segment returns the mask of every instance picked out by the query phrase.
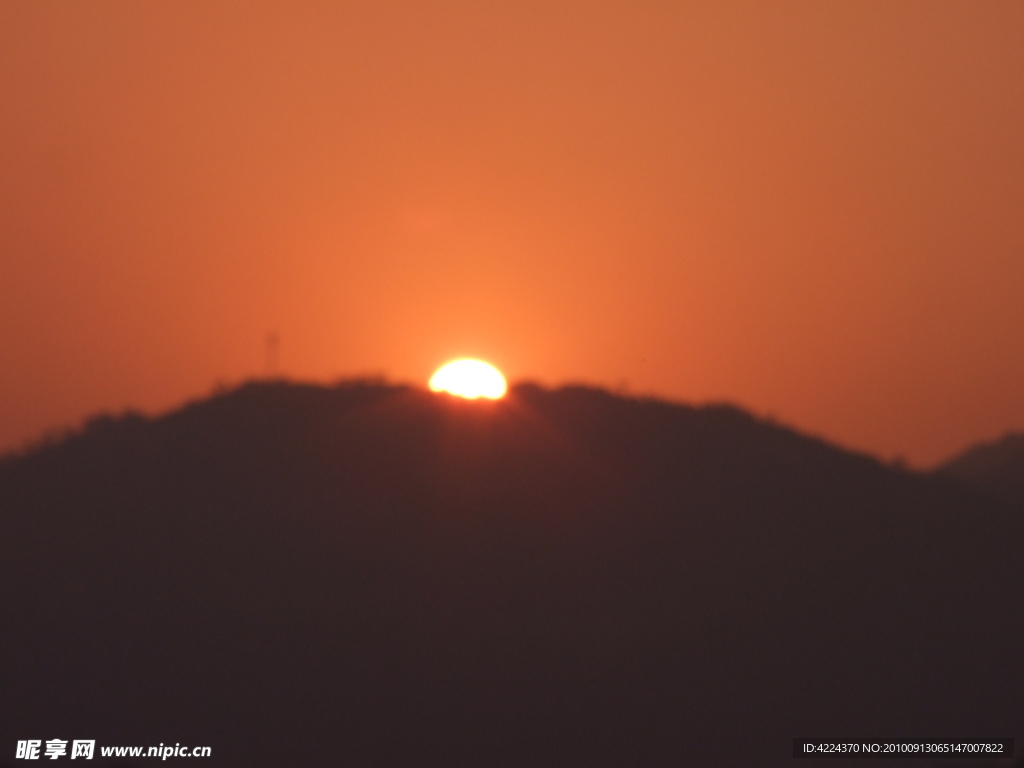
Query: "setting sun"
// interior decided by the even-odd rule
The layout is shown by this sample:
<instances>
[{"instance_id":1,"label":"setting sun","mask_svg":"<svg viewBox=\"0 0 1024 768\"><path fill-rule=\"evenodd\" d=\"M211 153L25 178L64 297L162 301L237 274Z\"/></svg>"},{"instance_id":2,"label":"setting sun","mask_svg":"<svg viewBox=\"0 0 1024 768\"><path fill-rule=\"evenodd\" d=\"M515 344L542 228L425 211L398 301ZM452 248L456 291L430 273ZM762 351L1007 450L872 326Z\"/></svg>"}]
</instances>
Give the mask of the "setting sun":
<instances>
[{"instance_id":1,"label":"setting sun","mask_svg":"<svg viewBox=\"0 0 1024 768\"><path fill-rule=\"evenodd\" d=\"M480 397L494 399L502 398L508 389L504 376L493 366L482 361L470 359L460 359L446 364L436 371L429 381L429 386L432 391L439 392L443 391L457 396L474 399Z\"/></svg>"}]
</instances>

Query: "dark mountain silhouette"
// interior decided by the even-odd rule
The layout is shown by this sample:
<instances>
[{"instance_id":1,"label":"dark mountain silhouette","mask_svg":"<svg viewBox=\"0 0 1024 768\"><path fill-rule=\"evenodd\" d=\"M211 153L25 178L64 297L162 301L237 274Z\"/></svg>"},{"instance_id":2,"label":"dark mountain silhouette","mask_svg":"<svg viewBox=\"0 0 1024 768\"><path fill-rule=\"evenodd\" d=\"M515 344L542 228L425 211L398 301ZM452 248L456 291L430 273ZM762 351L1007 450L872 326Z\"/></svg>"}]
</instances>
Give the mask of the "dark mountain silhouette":
<instances>
[{"instance_id":1,"label":"dark mountain silhouette","mask_svg":"<svg viewBox=\"0 0 1024 768\"><path fill-rule=\"evenodd\" d=\"M793 738L1012 737L1024 718L1021 546L1024 530L1021 505L986 495L949 476L911 474L764 422L730 406L693 407L620 398L593 389L517 386L503 402L468 402L405 387L351 382L332 388L274 383L250 384L153 420L131 415L93 419L78 435L0 463L0 711L3 759L11 763L16 739L93 738L105 745L209 744L212 766L789 766Z\"/></svg>"},{"instance_id":2,"label":"dark mountain silhouette","mask_svg":"<svg viewBox=\"0 0 1024 768\"><path fill-rule=\"evenodd\" d=\"M997 496L1024 503L1024 434L1009 434L997 441L978 445L971 448L943 465L939 471L984 489Z\"/></svg>"}]
</instances>

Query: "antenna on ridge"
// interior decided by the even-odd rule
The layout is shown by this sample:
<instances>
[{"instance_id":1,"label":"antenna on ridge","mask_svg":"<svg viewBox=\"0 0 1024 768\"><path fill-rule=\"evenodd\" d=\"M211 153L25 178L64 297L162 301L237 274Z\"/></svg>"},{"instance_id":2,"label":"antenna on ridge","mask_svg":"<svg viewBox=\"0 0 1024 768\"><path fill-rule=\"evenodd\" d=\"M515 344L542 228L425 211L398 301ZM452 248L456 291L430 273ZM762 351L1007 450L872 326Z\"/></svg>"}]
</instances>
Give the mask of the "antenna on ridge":
<instances>
[{"instance_id":1,"label":"antenna on ridge","mask_svg":"<svg viewBox=\"0 0 1024 768\"><path fill-rule=\"evenodd\" d=\"M267 333L266 338L266 379L273 379L277 377L278 373L278 360L279 338L276 332L272 331Z\"/></svg>"}]
</instances>

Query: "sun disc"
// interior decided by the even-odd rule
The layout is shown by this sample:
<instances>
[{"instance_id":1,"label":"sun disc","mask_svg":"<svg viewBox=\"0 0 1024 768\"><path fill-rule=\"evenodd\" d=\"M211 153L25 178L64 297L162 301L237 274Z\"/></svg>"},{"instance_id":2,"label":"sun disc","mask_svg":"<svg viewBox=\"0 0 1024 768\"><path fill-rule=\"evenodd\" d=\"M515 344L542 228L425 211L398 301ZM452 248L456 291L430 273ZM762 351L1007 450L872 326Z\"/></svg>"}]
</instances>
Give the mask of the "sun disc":
<instances>
[{"instance_id":1,"label":"sun disc","mask_svg":"<svg viewBox=\"0 0 1024 768\"><path fill-rule=\"evenodd\" d=\"M447 392L453 395L472 399L481 398L497 399L503 397L508 389L504 376L493 366L485 362L473 359L461 359L447 363L436 371L429 381L429 388L436 392Z\"/></svg>"}]
</instances>

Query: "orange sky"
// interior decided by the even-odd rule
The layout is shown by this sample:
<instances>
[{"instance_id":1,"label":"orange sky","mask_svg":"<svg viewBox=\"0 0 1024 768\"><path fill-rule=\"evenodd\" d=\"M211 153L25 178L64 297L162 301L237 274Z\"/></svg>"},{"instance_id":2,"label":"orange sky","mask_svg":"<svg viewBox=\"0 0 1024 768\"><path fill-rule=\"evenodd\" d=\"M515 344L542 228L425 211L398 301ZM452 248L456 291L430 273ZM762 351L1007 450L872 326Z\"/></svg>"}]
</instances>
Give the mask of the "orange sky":
<instances>
[{"instance_id":1,"label":"orange sky","mask_svg":"<svg viewBox=\"0 0 1024 768\"><path fill-rule=\"evenodd\" d=\"M975 441L1024 427L1024 2L922 0L687 2L628 0L289 2L0 0L0 447L7 448L100 410L160 410L264 371L266 332L279 333L281 367L288 376L324 381L367 372L422 384L440 361L465 354L489 359L514 379L588 382L683 401L729 400L844 445L926 466Z\"/></svg>"}]
</instances>

